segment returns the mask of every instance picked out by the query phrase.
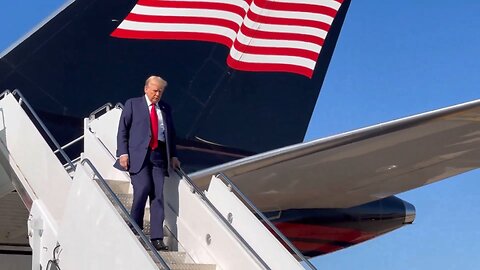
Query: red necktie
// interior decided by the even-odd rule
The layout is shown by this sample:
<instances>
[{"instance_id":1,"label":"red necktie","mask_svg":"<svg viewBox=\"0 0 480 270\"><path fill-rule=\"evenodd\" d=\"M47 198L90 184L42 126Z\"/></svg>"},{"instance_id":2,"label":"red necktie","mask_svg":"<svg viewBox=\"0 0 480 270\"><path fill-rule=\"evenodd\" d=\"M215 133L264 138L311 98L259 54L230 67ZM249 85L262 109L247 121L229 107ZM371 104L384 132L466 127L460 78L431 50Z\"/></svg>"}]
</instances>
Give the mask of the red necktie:
<instances>
[{"instance_id":1,"label":"red necktie","mask_svg":"<svg viewBox=\"0 0 480 270\"><path fill-rule=\"evenodd\" d=\"M150 114L151 129L152 133L151 139L149 145L152 150L153 150L158 147L158 117L156 111L155 104L152 104L152 106Z\"/></svg>"}]
</instances>

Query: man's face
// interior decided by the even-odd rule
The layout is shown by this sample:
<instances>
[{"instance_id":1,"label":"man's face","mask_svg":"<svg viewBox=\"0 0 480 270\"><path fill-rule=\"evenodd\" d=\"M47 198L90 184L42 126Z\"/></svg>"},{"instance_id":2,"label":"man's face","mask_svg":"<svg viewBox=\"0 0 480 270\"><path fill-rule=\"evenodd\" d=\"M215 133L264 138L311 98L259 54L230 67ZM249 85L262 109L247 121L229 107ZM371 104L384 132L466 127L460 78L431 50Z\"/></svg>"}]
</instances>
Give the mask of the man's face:
<instances>
[{"instance_id":1,"label":"man's face","mask_svg":"<svg viewBox=\"0 0 480 270\"><path fill-rule=\"evenodd\" d=\"M149 99L152 103L156 103L160 100L165 88L163 84L155 80L150 80L148 84L149 85L146 85L144 89L145 93Z\"/></svg>"}]
</instances>

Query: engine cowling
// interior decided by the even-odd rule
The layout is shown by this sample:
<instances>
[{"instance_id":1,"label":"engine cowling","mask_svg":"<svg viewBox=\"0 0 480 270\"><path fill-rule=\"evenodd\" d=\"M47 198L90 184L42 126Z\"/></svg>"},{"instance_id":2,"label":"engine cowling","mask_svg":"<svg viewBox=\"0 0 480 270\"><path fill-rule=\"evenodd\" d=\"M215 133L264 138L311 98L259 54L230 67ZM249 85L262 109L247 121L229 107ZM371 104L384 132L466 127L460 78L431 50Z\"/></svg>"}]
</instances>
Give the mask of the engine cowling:
<instances>
[{"instance_id":1,"label":"engine cowling","mask_svg":"<svg viewBox=\"0 0 480 270\"><path fill-rule=\"evenodd\" d=\"M358 244L399 228L407 224L413 223L415 216L415 207L411 204L397 197L393 196L354 207L338 209L294 209L270 212L266 214L282 232L287 237L292 241L295 245L305 256L312 257L325 254Z\"/></svg>"}]
</instances>

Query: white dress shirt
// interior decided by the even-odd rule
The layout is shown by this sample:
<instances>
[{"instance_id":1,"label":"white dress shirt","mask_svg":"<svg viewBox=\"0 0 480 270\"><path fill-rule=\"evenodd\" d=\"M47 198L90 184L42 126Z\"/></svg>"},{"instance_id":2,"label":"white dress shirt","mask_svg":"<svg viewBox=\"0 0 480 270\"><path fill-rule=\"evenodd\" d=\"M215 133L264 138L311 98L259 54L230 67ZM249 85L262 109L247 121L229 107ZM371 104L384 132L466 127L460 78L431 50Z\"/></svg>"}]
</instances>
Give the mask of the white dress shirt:
<instances>
[{"instance_id":1,"label":"white dress shirt","mask_svg":"<svg viewBox=\"0 0 480 270\"><path fill-rule=\"evenodd\" d=\"M165 130L162 112L161 111L158 105L159 104L155 104L156 111L158 119L158 140L164 142L165 142L165 133L164 135ZM151 108L152 104L147 95L145 95L145 97L148 107L148 115L150 115Z\"/></svg>"}]
</instances>

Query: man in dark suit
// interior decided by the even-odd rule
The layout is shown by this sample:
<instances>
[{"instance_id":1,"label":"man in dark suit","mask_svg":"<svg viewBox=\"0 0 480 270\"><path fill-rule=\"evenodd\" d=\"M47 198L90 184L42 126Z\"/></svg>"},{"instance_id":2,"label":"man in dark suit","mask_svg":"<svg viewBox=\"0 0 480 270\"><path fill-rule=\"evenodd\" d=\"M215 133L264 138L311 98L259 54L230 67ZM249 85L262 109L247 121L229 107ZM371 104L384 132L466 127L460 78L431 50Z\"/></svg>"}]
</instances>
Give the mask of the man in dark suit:
<instances>
[{"instance_id":1,"label":"man in dark suit","mask_svg":"<svg viewBox=\"0 0 480 270\"><path fill-rule=\"evenodd\" d=\"M119 165L124 169L129 171L133 188L133 204L131 210L131 215L135 222L143 229L143 220L146 201L149 196L150 202L151 240L157 250L168 250L163 241L163 228L164 212L163 191L164 177L168 175L168 167L178 168L180 164L176 154L175 134L170 107L165 103L160 101L167 85L166 81L156 76L151 76L146 81L144 89L145 95L127 100L121 114L117 136L117 154Z\"/></svg>"}]
</instances>

